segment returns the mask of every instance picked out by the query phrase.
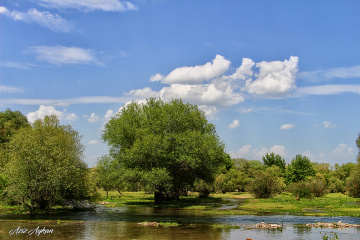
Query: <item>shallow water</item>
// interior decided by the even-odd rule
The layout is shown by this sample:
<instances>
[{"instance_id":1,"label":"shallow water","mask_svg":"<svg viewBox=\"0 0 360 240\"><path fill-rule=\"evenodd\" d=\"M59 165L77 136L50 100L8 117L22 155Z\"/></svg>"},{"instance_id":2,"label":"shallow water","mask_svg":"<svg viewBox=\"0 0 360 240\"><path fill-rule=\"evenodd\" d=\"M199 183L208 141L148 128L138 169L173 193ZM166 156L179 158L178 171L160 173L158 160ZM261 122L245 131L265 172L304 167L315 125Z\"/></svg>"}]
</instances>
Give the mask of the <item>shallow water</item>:
<instances>
[{"instance_id":1,"label":"shallow water","mask_svg":"<svg viewBox=\"0 0 360 240\"><path fill-rule=\"evenodd\" d=\"M317 217L311 216L277 215L258 216L254 215L212 215L199 212L201 211L186 210L175 208L131 207L118 207L108 208L101 206L94 212L84 212L38 215L37 216L8 214L9 215L0 215L0 239L122 239L155 239L159 240L168 239L202 239L206 240L225 239L244 239L249 238L256 239L322 239L320 232L325 233L329 236L330 232L336 232L340 240L345 239L360 239L360 228L341 229L321 229L304 227L299 224L322 222L336 222L340 221L355 224L360 224L360 218L348 217ZM249 229L249 225L262 222L282 224L284 228L279 230ZM171 228L143 226L136 223L145 221L154 222L176 222L182 225L175 228ZM213 224L225 224L239 226L239 229L226 229L214 228ZM37 229L53 230L46 234L30 230ZM20 233L15 231L18 227L28 229ZM8 233L13 230L13 235Z\"/></svg>"}]
</instances>

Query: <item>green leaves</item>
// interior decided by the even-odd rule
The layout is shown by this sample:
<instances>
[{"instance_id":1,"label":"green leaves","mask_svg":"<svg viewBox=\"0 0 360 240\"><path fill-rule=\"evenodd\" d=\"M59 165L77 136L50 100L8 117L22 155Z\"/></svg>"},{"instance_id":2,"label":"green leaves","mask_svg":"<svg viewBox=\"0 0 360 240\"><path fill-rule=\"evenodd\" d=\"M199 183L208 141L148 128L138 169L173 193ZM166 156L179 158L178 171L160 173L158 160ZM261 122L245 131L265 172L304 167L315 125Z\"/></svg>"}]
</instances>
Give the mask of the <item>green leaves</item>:
<instances>
[{"instance_id":1,"label":"green leaves","mask_svg":"<svg viewBox=\"0 0 360 240\"><path fill-rule=\"evenodd\" d=\"M37 120L31 128L22 128L12 137L9 143L9 162L6 166L8 179L8 193L11 198L20 203L25 203L35 209L44 209L71 199L82 199L88 197L87 178L87 166L83 160L83 147L80 141L81 138L75 130L70 126L60 125L59 121L56 116L49 116L42 120Z\"/></svg>"},{"instance_id":2,"label":"green leaves","mask_svg":"<svg viewBox=\"0 0 360 240\"><path fill-rule=\"evenodd\" d=\"M207 122L204 113L199 110L196 105L185 104L180 100L173 100L170 102L164 102L159 99L152 98L145 104L140 105L134 102L124 107L120 113L106 124L102 137L104 141L108 143L112 149L111 154L115 159L118 159L125 168L136 170L145 174L155 171L166 171L169 177L167 186L172 186L167 190L177 192L182 188L193 185L196 178L204 179L208 182L213 181L220 168L229 160L224 150L224 146L219 139L215 131L215 127Z\"/></svg>"}]
</instances>

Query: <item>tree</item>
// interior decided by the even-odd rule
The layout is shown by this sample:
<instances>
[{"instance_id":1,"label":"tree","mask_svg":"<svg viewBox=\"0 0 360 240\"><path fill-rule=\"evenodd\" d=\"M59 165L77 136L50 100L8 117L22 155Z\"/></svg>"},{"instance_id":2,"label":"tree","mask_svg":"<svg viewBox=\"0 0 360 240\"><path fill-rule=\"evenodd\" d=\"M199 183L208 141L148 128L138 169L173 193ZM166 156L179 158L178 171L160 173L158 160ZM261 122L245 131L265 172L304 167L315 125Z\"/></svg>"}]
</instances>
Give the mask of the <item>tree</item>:
<instances>
[{"instance_id":1,"label":"tree","mask_svg":"<svg viewBox=\"0 0 360 240\"><path fill-rule=\"evenodd\" d=\"M350 176L346 179L346 187L349 194L349 196L353 197L360 198L360 163L358 163L351 172Z\"/></svg>"},{"instance_id":2,"label":"tree","mask_svg":"<svg viewBox=\"0 0 360 240\"><path fill-rule=\"evenodd\" d=\"M359 132L358 138L356 140L356 145L358 149L358 153L357 158L358 163L360 163L360 134Z\"/></svg>"},{"instance_id":3,"label":"tree","mask_svg":"<svg viewBox=\"0 0 360 240\"><path fill-rule=\"evenodd\" d=\"M9 158L8 153L8 143L13 135L20 129L24 127L31 127L27 120L26 116L24 116L21 112L17 111L12 111L8 109L3 112L0 112L0 190L4 189L7 185L8 180L6 176L4 167L8 161Z\"/></svg>"},{"instance_id":4,"label":"tree","mask_svg":"<svg viewBox=\"0 0 360 240\"><path fill-rule=\"evenodd\" d=\"M110 153L112 157L118 160L122 167L138 172L142 176L148 176L155 191L155 201L160 202L165 199L178 199L181 193L186 187L193 186L195 179L202 179L208 183L212 183L220 168L224 168L228 160L228 156L225 152L223 144L216 133L214 125L208 123L204 113L198 109L196 105L185 104L180 100L173 100L169 102L165 102L159 99L151 98L144 104L132 103L122 108L121 112L110 120L105 126L102 138L111 148ZM153 173L159 173L160 178L152 178Z\"/></svg>"},{"instance_id":5,"label":"tree","mask_svg":"<svg viewBox=\"0 0 360 240\"><path fill-rule=\"evenodd\" d=\"M80 142L81 138L78 133L70 126L60 125L59 121L56 116L47 116L42 120L36 120L32 127L20 129L11 139L9 143L9 161L6 167L9 181L7 189L9 198L18 203L26 204L32 211L38 209L43 210L48 208L57 204L62 204L68 200L80 200L89 197L88 172L86 163L83 160L83 146Z\"/></svg>"},{"instance_id":6,"label":"tree","mask_svg":"<svg viewBox=\"0 0 360 240\"><path fill-rule=\"evenodd\" d=\"M272 152L273 153L268 153L264 156L262 158L263 162L266 167L272 167L270 166L275 165L279 167L283 170L285 170L286 164L284 159L278 154L274 155L276 154Z\"/></svg>"},{"instance_id":7,"label":"tree","mask_svg":"<svg viewBox=\"0 0 360 240\"><path fill-rule=\"evenodd\" d=\"M292 159L291 164L287 167L286 172L286 183L289 184L303 180L304 180L309 176L314 176L316 172L313 165L308 157L298 154L297 156Z\"/></svg>"},{"instance_id":8,"label":"tree","mask_svg":"<svg viewBox=\"0 0 360 240\"><path fill-rule=\"evenodd\" d=\"M256 171L255 177L251 179L250 179L249 183L247 187L247 190L257 198L267 198L275 196L277 194L281 193L285 187L284 180L282 177L277 176L276 171L279 172L280 168L278 166L275 166L268 168L265 170L260 170Z\"/></svg>"},{"instance_id":9,"label":"tree","mask_svg":"<svg viewBox=\"0 0 360 240\"><path fill-rule=\"evenodd\" d=\"M215 183L215 189L220 191L224 193L224 194L227 192L231 192L236 190L240 191L244 190L247 180L245 173L235 169L230 169L227 173L223 174L221 174L216 178Z\"/></svg>"}]
</instances>

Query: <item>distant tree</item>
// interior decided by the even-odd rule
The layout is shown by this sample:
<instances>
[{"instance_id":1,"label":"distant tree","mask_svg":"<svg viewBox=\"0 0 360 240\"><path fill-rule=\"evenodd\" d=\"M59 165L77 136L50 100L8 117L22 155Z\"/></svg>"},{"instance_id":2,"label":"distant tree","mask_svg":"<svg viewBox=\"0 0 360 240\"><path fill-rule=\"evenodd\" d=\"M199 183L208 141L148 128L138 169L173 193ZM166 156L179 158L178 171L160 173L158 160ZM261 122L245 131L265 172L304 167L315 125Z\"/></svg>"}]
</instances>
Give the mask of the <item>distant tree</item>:
<instances>
[{"instance_id":1,"label":"distant tree","mask_svg":"<svg viewBox=\"0 0 360 240\"><path fill-rule=\"evenodd\" d=\"M110 120L105 126L102 138L111 148L111 156L116 159L124 169L134 171L144 177L148 178L154 188L155 202L160 202L165 199L177 199L186 187L193 186L196 179L201 179L208 183L212 183L219 172L228 163L228 156L225 152L223 144L216 133L214 125L208 123L204 113L198 109L196 105L185 104L180 100L173 100L169 102L165 102L159 99L151 98L144 104L132 103L122 108L121 112ZM158 173L159 177L151 177Z\"/></svg>"},{"instance_id":2,"label":"distant tree","mask_svg":"<svg viewBox=\"0 0 360 240\"><path fill-rule=\"evenodd\" d=\"M289 184L303 180L310 176L314 176L316 172L313 165L308 157L307 157L300 154L295 156L288 167L287 165L286 174L286 183Z\"/></svg>"},{"instance_id":3,"label":"distant tree","mask_svg":"<svg viewBox=\"0 0 360 240\"><path fill-rule=\"evenodd\" d=\"M245 174L245 173L235 169L230 169L227 173L224 174L220 174L216 179L214 185L215 185L215 189L224 193L229 192L235 191L236 190L240 191L244 190L245 187L247 182L247 178Z\"/></svg>"},{"instance_id":4,"label":"distant tree","mask_svg":"<svg viewBox=\"0 0 360 240\"><path fill-rule=\"evenodd\" d=\"M358 138L356 140L356 145L358 149L357 162L360 163L360 134L359 132Z\"/></svg>"},{"instance_id":5,"label":"distant tree","mask_svg":"<svg viewBox=\"0 0 360 240\"><path fill-rule=\"evenodd\" d=\"M264 156L262 158L263 162L266 167L272 167L270 166L275 165L279 167L283 170L285 170L286 164L284 159L278 154L274 155L276 154L272 152L273 153L268 153Z\"/></svg>"},{"instance_id":6,"label":"distant tree","mask_svg":"<svg viewBox=\"0 0 360 240\"><path fill-rule=\"evenodd\" d=\"M31 210L38 209L42 210L58 204L62 204L68 200L79 200L89 198L88 171L86 164L83 160L83 152L84 148L80 141L82 137L70 126L60 125L59 121L56 116L47 116L42 120L37 120L32 127L20 129L17 133L12 136L9 145L9 161L6 166L6 172L9 180L7 189L8 197L18 203L26 204Z\"/></svg>"},{"instance_id":7,"label":"distant tree","mask_svg":"<svg viewBox=\"0 0 360 240\"><path fill-rule=\"evenodd\" d=\"M252 178L254 177L256 172L259 170L265 170L265 166L260 162L262 161L254 160L249 160L242 158L238 158L240 159L233 159L234 164L233 164L236 169L246 174L247 177Z\"/></svg>"},{"instance_id":8,"label":"distant tree","mask_svg":"<svg viewBox=\"0 0 360 240\"><path fill-rule=\"evenodd\" d=\"M97 160L97 163L95 168L96 174L96 180L97 185L105 191L106 191L108 198L108 191L112 190L114 186L114 173L112 167L111 157L107 156L103 156Z\"/></svg>"},{"instance_id":9,"label":"distant tree","mask_svg":"<svg viewBox=\"0 0 360 240\"><path fill-rule=\"evenodd\" d=\"M30 127L30 125L28 122L27 118L21 112L17 111L12 111L8 109L3 112L0 112L0 145L2 144L10 141L12 135L16 133L20 128L25 127Z\"/></svg>"},{"instance_id":10,"label":"distant tree","mask_svg":"<svg viewBox=\"0 0 360 240\"><path fill-rule=\"evenodd\" d=\"M359 198L360 196L360 163L358 163L353 169L350 174L350 175L346 180L346 188L349 195L349 196Z\"/></svg>"},{"instance_id":11,"label":"distant tree","mask_svg":"<svg viewBox=\"0 0 360 240\"><path fill-rule=\"evenodd\" d=\"M284 190L285 186L284 180L282 177L278 177L274 172L275 168L269 168L265 170L260 170L256 171L255 177L250 179L248 184L247 185L247 190L257 198L267 198L272 197L280 193ZM276 166L278 170L280 168Z\"/></svg>"}]
</instances>

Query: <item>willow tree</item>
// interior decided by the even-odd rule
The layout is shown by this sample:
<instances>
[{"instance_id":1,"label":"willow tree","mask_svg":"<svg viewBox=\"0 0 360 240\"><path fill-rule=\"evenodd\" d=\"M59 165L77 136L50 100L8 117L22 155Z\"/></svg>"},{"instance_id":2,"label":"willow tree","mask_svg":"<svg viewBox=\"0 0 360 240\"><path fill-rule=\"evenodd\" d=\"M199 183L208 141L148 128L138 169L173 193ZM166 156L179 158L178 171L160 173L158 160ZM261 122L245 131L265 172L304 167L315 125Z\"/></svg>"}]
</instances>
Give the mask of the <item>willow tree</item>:
<instances>
[{"instance_id":1,"label":"willow tree","mask_svg":"<svg viewBox=\"0 0 360 240\"><path fill-rule=\"evenodd\" d=\"M68 200L80 200L88 197L88 187L87 180L88 172L86 163L83 160L83 146L80 142L81 138L78 133L70 125L61 125L56 116L47 116L42 120L36 120L32 127L20 129L12 136L8 146L9 150L9 161L6 166L8 181L7 191L9 198L18 203L27 205L31 210L38 209L43 210L57 204L61 204Z\"/></svg>"},{"instance_id":2,"label":"willow tree","mask_svg":"<svg viewBox=\"0 0 360 240\"><path fill-rule=\"evenodd\" d=\"M102 138L111 148L110 154L125 169L142 178L145 185L152 186L155 196L155 202L160 202L165 199L178 199L182 191L188 187L192 187L196 179L201 179L207 182L212 183L220 168L223 168L229 159L224 150L224 144L220 141L213 124L208 123L204 113L195 105L184 103L180 100L173 100L169 102L165 102L160 99L151 98L144 104L132 103L122 108L121 112L111 119L105 126Z\"/></svg>"}]
</instances>

